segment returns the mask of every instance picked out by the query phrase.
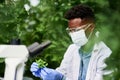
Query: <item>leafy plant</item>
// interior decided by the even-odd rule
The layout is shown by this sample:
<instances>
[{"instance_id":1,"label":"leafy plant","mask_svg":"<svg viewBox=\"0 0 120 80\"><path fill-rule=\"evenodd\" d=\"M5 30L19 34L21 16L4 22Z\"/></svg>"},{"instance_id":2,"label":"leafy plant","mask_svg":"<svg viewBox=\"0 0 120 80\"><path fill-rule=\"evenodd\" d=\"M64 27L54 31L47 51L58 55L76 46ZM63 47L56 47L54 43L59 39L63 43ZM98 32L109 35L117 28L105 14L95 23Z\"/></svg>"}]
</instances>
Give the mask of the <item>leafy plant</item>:
<instances>
[{"instance_id":1,"label":"leafy plant","mask_svg":"<svg viewBox=\"0 0 120 80\"><path fill-rule=\"evenodd\" d=\"M36 60L36 64L37 63L39 68L43 68L47 66L49 64L47 63L41 59L38 60Z\"/></svg>"}]
</instances>

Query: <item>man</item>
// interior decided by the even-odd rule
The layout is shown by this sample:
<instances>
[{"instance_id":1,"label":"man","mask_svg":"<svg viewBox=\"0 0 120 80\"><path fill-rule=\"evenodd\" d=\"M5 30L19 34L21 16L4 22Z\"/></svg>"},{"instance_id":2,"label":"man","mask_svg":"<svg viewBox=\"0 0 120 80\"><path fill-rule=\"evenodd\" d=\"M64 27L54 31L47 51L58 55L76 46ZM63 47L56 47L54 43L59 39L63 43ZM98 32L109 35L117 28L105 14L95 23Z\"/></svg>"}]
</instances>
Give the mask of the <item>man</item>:
<instances>
[{"instance_id":1,"label":"man","mask_svg":"<svg viewBox=\"0 0 120 80\"><path fill-rule=\"evenodd\" d=\"M61 63L60 68L59 66L56 70L48 68L43 68L39 69L38 66L38 64L34 62L31 66L31 71L36 77L40 77L44 80L102 80L105 73L106 72L102 70L106 67L106 64L104 62L105 59L110 56L111 52L111 51L103 42L99 40L99 36L97 31L96 33L94 22L94 14L91 8L87 6L83 5L79 5L75 6L66 12L65 17L68 21L68 26L67 31L69 31L69 34L72 40L73 44L70 45L67 50Z\"/></svg>"}]
</instances>

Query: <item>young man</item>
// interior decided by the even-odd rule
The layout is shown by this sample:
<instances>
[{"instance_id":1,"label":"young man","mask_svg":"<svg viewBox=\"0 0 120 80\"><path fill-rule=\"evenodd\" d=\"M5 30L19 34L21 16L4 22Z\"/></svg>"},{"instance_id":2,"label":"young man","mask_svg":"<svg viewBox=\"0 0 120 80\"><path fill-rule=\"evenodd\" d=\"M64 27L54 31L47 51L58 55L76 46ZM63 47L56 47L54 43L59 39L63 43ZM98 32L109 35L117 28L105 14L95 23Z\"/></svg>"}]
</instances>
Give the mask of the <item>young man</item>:
<instances>
[{"instance_id":1,"label":"young man","mask_svg":"<svg viewBox=\"0 0 120 80\"><path fill-rule=\"evenodd\" d=\"M39 69L38 66L38 64L34 62L31 66L31 71L36 77L40 77L44 80L102 80L105 73L106 72L102 70L106 67L106 64L104 62L105 59L110 56L111 52L111 50L101 41L99 39L98 33L96 33L94 22L94 14L91 8L87 6L83 5L79 5L75 6L66 12L65 17L68 21L68 26L67 30L69 31L69 34L72 40L73 44L70 45L67 50L61 63L60 68L59 66L56 70L48 68L43 68Z\"/></svg>"}]
</instances>

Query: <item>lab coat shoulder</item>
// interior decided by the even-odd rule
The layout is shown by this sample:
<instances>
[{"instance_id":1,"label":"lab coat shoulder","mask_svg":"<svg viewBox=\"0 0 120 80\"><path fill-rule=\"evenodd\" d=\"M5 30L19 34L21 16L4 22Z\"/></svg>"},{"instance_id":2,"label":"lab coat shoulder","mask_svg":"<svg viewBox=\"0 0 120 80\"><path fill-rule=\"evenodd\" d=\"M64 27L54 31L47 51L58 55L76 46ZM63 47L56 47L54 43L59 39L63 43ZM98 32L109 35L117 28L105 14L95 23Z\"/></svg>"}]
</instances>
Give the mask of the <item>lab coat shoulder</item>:
<instances>
[{"instance_id":1,"label":"lab coat shoulder","mask_svg":"<svg viewBox=\"0 0 120 80\"><path fill-rule=\"evenodd\" d=\"M89 75L89 76L91 79L90 80L103 80L103 75L107 73L108 72L103 70L107 67L107 64L105 62L106 59L110 56L112 52L110 48L103 42L102 41L100 42L95 45L95 49L94 50L98 49L96 50L98 50L97 53L98 54L93 54L94 56L93 57L94 61L91 61L95 64L97 65L89 68L93 70L90 70L94 73L90 74ZM88 78L85 80L89 80ZM95 73L94 71L95 69ZM89 72L89 71L88 70L88 72ZM91 75L91 77L90 76Z\"/></svg>"},{"instance_id":2,"label":"lab coat shoulder","mask_svg":"<svg viewBox=\"0 0 120 80\"><path fill-rule=\"evenodd\" d=\"M112 52L110 48L103 42L102 41L98 43L97 46L99 48L98 51L96 61L97 59L97 70L101 72L98 73L102 72L103 74L103 69L107 67L107 65L105 61L108 57L109 59L109 55L110 56ZM94 54L93 53L93 55L94 55Z\"/></svg>"},{"instance_id":3,"label":"lab coat shoulder","mask_svg":"<svg viewBox=\"0 0 120 80\"><path fill-rule=\"evenodd\" d=\"M79 47L74 44L73 44L69 45L69 46L66 51L64 55L63 59L59 67L55 69L58 71L64 75L64 76L68 76L72 74L72 72L73 72L71 68L72 68L73 57L74 55L74 51L79 49ZM69 80L68 78L67 80ZM72 79L72 76L71 77Z\"/></svg>"},{"instance_id":4,"label":"lab coat shoulder","mask_svg":"<svg viewBox=\"0 0 120 80\"><path fill-rule=\"evenodd\" d=\"M75 51L73 50L78 50L80 48L74 44L72 44L70 45L69 46L66 51L64 55L64 58L69 57L69 58L72 57L73 54L71 54Z\"/></svg>"},{"instance_id":5,"label":"lab coat shoulder","mask_svg":"<svg viewBox=\"0 0 120 80\"><path fill-rule=\"evenodd\" d=\"M103 41L102 41L98 43L97 46L99 48L101 56L104 55L102 56L109 57L111 55L112 51Z\"/></svg>"}]
</instances>

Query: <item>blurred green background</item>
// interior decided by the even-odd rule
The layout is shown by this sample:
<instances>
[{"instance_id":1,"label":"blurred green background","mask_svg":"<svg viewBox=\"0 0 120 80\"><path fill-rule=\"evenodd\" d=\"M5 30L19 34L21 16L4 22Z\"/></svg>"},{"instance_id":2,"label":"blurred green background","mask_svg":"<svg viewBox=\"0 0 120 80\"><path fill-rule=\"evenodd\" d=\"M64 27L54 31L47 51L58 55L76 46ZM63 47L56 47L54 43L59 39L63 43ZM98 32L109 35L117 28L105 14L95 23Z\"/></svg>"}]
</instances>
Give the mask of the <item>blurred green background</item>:
<instances>
[{"instance_id":1,"label":"blurred green background","mask_svg":"<svg viewBox=\"0 0 120 80\"><path fill-rule=\"evenodd\" d=\"M10 39L21 39L22 43L23 44L28 46L29 45L35 42L39 42L39 43L43 42L47 40L51 40L52 41L52 45L51 45L39 55L35 56L37 57L31 58L29 59L26 64L24 76L26 76L34 78L35 80L39 80L40 79L34 77L29 70L32 62L40 58L44 60L48 63L48 67L53 68L55 68L59 66L64 54L64 53L68 46L71 42L70 38L65 29L67 28L67 22L64 18L64 16L65 12L73 6L74 6L78 4L86 4L92 7L95 13L96 19L96 27L100 32L102 39L111 49L113 51L111 56L105 61L108 65L107 69L111 69L114 70L113 74L104 77L105 80L120 80L120 25L119 27L120 21L120 0L0 0L0 44L9 44ZM3 78L5 65L4 63L4 59L0 59L0 76L2 76Z\"/></svg>"}]
</instances>

